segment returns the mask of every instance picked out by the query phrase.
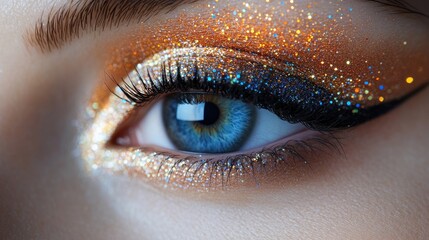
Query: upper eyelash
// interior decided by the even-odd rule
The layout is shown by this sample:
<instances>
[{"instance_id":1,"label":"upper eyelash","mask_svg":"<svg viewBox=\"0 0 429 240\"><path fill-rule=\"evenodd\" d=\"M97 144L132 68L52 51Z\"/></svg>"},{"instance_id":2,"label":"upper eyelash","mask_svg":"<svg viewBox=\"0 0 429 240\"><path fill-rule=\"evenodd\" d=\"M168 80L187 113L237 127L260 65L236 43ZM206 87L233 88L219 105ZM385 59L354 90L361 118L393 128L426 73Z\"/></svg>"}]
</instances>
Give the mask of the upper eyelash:
<instances>
[{"instance_id":1,"label":"upper eyelash","mask_svg":"<svg viewBox=\"0 0 429 240\"><path fill-rule=\"evenodd\" d=\"M273 102L276 100L269 97L270 104L261 101L269 101L259 97L250 99L250 102L255 105L271 111L276 114L281 118L292 123L300 123L312 129L319 131L331 131L337 129L349 128L381 115L385 113L413 95L421 89L421 88L399 99L366 108L360 109L358 114L353 113L351 109L343 105L342 106L334 104L330 106L323 104L321 105L313 103L305 109L300 104L286 99L282 102ZM206 72L202 78L199 73L198 63L194 62L195 67L193 76L182 76L181 67L177 62L177 74L173 75L171 69L171 65L167 66L163 63L161 66L161 79L155 82L148 69L146 80L136 68L139 81L143 86L144 92L138 88L131 79L125 79L120 83L110 76L110 80L114 82L125 97L120 96L109 88L112 93L123 100L134 105L142 106L154 99L164 94L178 92L184 92L194 88L209 93L244 101L245 90L241 89L235 85L228 85L226 80L222 78L218 84L208 83ZM297 77L294 81L299 82L303 85L309 85L300 92L310 91L317 91L319 96L331 96L327 91L308 80ZM278 106L273 106L273 104L281 104ZM285 98L291 98L287 94Z\"/></svg>"},{"instance_id":2,"label":"upper eyelash","mask_svg":"<svg viewBox=\"0 0 429 240\"><path fill-rule=\"evenodd\" d=\"M167 66L162 63L162 75L160 83L156 84L148 70L148 79L145 79L137 70L138 77L146 92L143 92L136 87L132 80L122 82L121 84L110 76L110 78L119 88L126 98L121 97L109 88L110 91L118 97L127 102L134 105L141 106L161 95L178 91L189 91L189 89L196 89L201 90L207 93L216 94L226 97L234 98L240 100L244 99L230 95L235 91L239 91L239 89L231 90L232 86L228 86L225 79L223 77L220 84L208 84L207 75L207 72L202 79L198 73L199 69L197 63L194 63L195 69L194 73L192 77L185 77L181 75L181 68L180 64L177 64L177 76L172 76L171 66L168 66L169 70L167 72ZM320 131L329 131L333 130L333 126L320 126L314 123L319 119L314 120L314 116L319 114L313 114L312 122L303 120L305 118L310 118L308 112L304 113L303 109L299 109L291 106L284 106L289 107L288 116L281 116L272 109L266 108L269 110L279 115L279 117L292 123L301 123L312 129ZM259 103L260 99L254 99L252 103L260 107ZM334 125L339 123L338 117L336 120L332 119L331 124ZM313 84L314 88L321 90L323 89ZM344 123L351 125L354 123ZM306 80L302 79L302 83Z\"/></svg>"}]
</instances>

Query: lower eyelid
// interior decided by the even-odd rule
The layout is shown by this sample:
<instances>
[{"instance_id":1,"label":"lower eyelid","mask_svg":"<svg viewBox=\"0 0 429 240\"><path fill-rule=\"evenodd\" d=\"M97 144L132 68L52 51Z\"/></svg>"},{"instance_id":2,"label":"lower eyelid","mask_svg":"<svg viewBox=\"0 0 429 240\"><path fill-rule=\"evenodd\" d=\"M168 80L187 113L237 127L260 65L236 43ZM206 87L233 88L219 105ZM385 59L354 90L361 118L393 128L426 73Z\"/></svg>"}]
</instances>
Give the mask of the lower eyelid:
<instances>
[{"instance_id":1,"label":"lower eyelid","mask_svg":"<svg viewBox=\"0 0 429 240\"><path fill-rule=\"evenodd\" d=\"M330 151L334 149L340 149L339 144L333 136L308 130L272 144L265 148L238 154L226 154L217 156L201 155L182 153L169 153L163 149L145 148L130 148L126 149L119 147L104 145L103 140L99 139L99 145L84 144L84 153L89 168L137 177L146 181L155 182L158 186L176 189L185 189L203 191L234 188L240 186L254 186L263 182L269 172L281 172L284 166L288 168L295 164L311 162L314 157L319 155L319 152Z\"/></svg>"},{"instance_id":2,"label":"lower eyelid","mask_svg":"<svg viewBox=\"0 0 429 240\"><path fill-rule=\"evenodd\" d=\"M217 153L212 154L208 153L198 153L182 151L176 151L173 153L169 153L174 150L163 147L160 147L156 145L148 145L144 147L134 147L134 149L150 149L156 152L162 153L168 155L175 156L180 158L203 159L210 159L216 161L222 160L230 158L234 158L235 156L246 155L251 156L249 155L255 154L273 149L280 146L286 145L292 142L303 142L310 139L326 137L330 135L329 134L317 132L309 129L305 129L279 140L266 144L261 147L256 147L246 150L234 152L217 154Z\"/></svg>"}]
</instances>

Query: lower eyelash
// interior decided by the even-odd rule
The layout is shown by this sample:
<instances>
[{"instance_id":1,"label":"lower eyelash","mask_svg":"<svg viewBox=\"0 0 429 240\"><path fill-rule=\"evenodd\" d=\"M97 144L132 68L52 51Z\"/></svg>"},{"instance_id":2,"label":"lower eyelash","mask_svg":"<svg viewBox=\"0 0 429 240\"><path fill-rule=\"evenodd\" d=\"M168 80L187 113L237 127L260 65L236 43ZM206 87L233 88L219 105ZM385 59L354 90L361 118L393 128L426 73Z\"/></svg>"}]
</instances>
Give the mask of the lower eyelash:
<instances>
[{"instance_id":1,"label":"lower eyelash","mask_svg":"<svg viewBox=\"0 0 429 240\"><path fill-rule=\"evenodd\" d=\"M148 176L148 172L153 171L150 176L154 177L161 181L161 185L174 189L191 189L199 191L207 191L219 189L227 190L241 184L248 184L252 182L257 185L262 184L263 177L274 171L278 171L281 166L293 167L293 164L302 163L310 165L313 159L322 155L335 153L345 157L345 154L342 148L341 140L332 133L317 133L317 135L304 140L291 140L285 143L275 144L269 148L265 148L259 151L220 158L206 158L198 156L179 156L171 154L167 152L157 152L153 157L162 157L156 169L152 166L151 170L141 171L135 171L141 164L138 159L133 163L118 163L119 165L107 169L115 171L122 171L138 176L143 173ZM151 152L150 149L140 149L137 151L146 152Z\"/></svg>"}]
</instances>

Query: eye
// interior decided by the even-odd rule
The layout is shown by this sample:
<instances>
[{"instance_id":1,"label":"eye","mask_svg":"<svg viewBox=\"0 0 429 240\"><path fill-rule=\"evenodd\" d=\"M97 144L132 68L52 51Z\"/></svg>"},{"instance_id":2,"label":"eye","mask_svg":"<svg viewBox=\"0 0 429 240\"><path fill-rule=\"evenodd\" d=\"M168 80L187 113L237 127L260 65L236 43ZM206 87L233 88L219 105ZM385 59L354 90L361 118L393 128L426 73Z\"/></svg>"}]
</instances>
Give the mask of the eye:
<instances>
[{"instance_id":1,"label":"eye","mask_svg":"<svg viewBox=\"0 0 429 240\"><path fill-rule=\"evenodd\" d=\"M311 5L296 1L263 1L236 5L234 1L205 5L195 14L190 11L154 25L144 23L120 44L112 46L111 59L106 64L108 95L98 102L91 102L88 113L92 122L84 132L81 141L82 154L88 168L132 176L155 185L172 189L213 190L258 184L268 176L281 177L297 163L307 164L327 153L341 152L341 143L336 133L355 127L389 111L424 87L422 83L426 77L422 65L409 66L399 59L409 55L410 38L398 39L384 45L383 40L391 40L388 35L375 38L359 20L359 10L345 1Z\"/></svg>"},{"instance_id":2,"label":"eye","mask_svg":"<svg viewBox=\"0 0 429 240\"><path fill-rule=\"evenodd\" d=\"M331 132L356 126L387 111L404 100L400 99L373 106L364 106L354 99L334 93L310 80L312 71L288 62L283 62L240 51L214 48L178 48L161 52L139 64L120 81L112 79L117 86L83 138L83 152L90 167L136 175L148 180L153 180L164 186L183 189L210 190L245 184L297 162L307 162L309 158L340 149L338 140Z\"/></svg>"},{"instance_id":3,"label":"eye","mask_svg":"<svg viewBox=\"0 0 429 240\"><path fill-rule=\"evenodd\" d=\"M211 94L199 93L178 93L169 95L155 103L146 113L142 119L134 119L130 126L123 130L115 141L119 143L126 143L130 146L156 146L168 149L197 153L203 153L218 154L249 150L266 146L305 129L302 124L290 124L267 110L258 108L251 104Z\"/></svg>"}]
</instances>

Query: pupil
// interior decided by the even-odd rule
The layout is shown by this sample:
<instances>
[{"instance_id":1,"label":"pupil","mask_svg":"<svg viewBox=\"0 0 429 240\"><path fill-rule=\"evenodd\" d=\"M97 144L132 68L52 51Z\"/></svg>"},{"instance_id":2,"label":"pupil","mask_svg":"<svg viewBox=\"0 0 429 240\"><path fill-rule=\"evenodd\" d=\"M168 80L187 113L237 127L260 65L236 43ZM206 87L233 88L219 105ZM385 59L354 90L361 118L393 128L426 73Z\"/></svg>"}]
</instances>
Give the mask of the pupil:
<instances>
[{"instance_id":1,"label":"pupil","mask_svg":"<svg viewBox=\"0 0 429 240\"><path fill-rule=\"evenodd\" d=\"M211 102L207 102L205 103L204 116L204 120L198 122L201 124L206 125L211 125L217 122L220 116L220 111L219 107L215 104Z\"/></svg>"}]
</instances>

